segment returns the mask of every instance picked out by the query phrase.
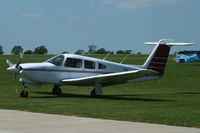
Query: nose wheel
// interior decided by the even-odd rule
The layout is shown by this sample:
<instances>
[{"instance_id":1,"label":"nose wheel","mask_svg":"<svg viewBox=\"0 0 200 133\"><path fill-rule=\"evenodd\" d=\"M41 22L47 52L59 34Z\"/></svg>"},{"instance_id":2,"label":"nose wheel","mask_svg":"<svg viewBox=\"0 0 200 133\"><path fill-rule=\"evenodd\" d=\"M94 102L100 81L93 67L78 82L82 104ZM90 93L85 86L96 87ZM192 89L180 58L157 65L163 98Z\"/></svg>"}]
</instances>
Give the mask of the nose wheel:
<instances>
[{"instance_id":1,"label":"nose wheel","mask_svg":"<svg viewBox=\"0 0 200 133\"><path fill-rule=\"evenodd\" d=\"M28 97L28 91L24 89L24 90L21 91L20 96L24 98Z\"/></svg>"},{"instance_id":2,"label":"nose wheel","mask_svg":"<svg viewBox=\"0 0 200 133\"><path fill-rule=\"evenodd\" d=\"M23 85L23 89L20 94L21 97L23 98L27 98L28 96L28 90L27 92L26 87L24 83Z\"/></svg>"}]
</instances>

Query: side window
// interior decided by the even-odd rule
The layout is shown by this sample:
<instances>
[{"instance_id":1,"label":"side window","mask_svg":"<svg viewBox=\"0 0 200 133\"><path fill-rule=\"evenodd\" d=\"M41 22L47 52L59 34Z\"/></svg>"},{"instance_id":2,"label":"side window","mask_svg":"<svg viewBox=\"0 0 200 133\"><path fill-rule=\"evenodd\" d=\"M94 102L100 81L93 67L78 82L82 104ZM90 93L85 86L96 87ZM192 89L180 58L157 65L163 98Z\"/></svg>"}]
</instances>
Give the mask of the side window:
<instances>
[{"instance_id":1,"label":"side window","mask_svg":"<svg viewBox=\"0 0 200 133\"><path fill-rule=\"evenodd\" d=\"M56 57L51 59L48 61L47 62L51 63L58 66L61 66L64 59L64 56L62 55L58 56L56 56Z\"/></svg>"},{"instance_id":2,"label":"side window","mask_svg":"<svg viewBox=\"0 0 200 133\"><path fill-rule=\"evenodd\" d=\"M98 66L99 69L106 69L106 65L99 63Z\"/></svg>"},{"instance_id":3,"label":"side window","mask_svg":"<svg viewBox=\"0 0 200 133\"><path fill-rule=\"evenodd\" d=\"M95 62L86 60L84 62L84 67L87 69L95 69Z\"/></svg>"},{"instance_id":4,"label":"side window","mask_svg":"<svg viewBox=\"0 0 200 133\"><path fill-rule=\"evenodd\" d=\"M81 68L82 66L82 60L80 59L71 58L67 58L67 59L64 66L67 67L77 68Z\"/></svg>"}]
</instances>

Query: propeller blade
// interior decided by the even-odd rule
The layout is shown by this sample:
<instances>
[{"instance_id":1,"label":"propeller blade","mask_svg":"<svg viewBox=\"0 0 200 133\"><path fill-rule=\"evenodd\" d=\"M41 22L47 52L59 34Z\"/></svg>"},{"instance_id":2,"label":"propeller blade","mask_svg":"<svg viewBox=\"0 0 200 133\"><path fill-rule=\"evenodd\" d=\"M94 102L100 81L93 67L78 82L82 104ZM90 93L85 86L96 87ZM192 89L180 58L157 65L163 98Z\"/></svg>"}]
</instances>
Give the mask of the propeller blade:
<instances>
[{"instance_id":1,"label":"propeller blade","mask_svg":"<svg viewBox=\"0 0 200 133\"><path fill-rule=\"evenodd\" d=\"M10 67L14 66L16 64L14 64L10 61L7 59L6 62L9 66Z\"/></svg>"},{"instance_id":2,"label":"propeller blade","mask_svg":"<svg viewBox=\"0 0 200 133\"><path fill-rule=\"evenodd\" d=\"M20 55L20 57L15 67L16 68L18 68L20 63L21 63L21 62L23 55L24 54Z\"/></svg>"}]
</instances>

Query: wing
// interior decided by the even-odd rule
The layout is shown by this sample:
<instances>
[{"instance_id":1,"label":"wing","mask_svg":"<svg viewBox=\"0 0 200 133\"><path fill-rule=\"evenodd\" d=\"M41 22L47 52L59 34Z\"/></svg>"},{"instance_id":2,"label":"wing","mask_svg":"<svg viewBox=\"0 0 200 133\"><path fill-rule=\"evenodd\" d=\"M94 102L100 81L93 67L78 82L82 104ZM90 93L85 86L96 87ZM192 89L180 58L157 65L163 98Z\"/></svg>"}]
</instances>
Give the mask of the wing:
<instances>
[{"instance_id":1,"label":"wing","mask_svg":"<svg viewBox=\"0 0 200 133\"><path fill-rule=\"evenodd\" d=\"M95 85L96 83L100 83L102 86L115 84L124 83L128 81L129 80L135 79L146 76L150 76L156 74L157 74L157 72L152 70L142 69L143 70L138 70L122 72L112 73L108 74L104 74L92 76L80 78L70 79L65 79L61 81L61 82L65 84L78 85Z\"/></svg>"}]
</instances>

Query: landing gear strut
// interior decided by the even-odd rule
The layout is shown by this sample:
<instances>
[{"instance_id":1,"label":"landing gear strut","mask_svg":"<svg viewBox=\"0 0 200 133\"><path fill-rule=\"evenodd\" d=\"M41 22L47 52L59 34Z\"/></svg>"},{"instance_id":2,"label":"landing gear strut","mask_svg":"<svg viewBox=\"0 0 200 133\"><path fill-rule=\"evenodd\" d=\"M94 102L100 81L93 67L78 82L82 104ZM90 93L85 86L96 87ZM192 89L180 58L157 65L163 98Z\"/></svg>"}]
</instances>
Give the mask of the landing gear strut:
<instances>
[{"instance_id":1,"label":"landing gear strut","mask_svg":"<svg viewBox=\"0 0 200 133\"><path fill-rule=\"evenodd\" d=\"M95 86L93 90L92 90L90 94L92 98L93 97L98 97L103 95L101 85L99 84L95 84Z\"/></svg>"},{"instance_id":2,"label":"landing gear strut","mask_svg":"<svg viewBox=\"0 0 200 133\"><path fill-rule=\"evenodd\" d=\"M27 91L25 86L23 84L23 88L25 88L21 91L20 96L24 98L28 97L28 91Z\"/></svg>"},{"instance_id":3,"label":"landing gear strut","mask_svg":"<svg viewBox=\"0 0 200 133\"><path fill-rule=\"evenodd\" d=\"M52 90L52 94L55 95L61 95L62 93L60 86L54 85L53 89Z\"/></svg>"}]
</instances>

